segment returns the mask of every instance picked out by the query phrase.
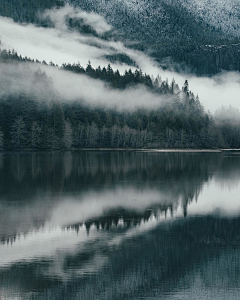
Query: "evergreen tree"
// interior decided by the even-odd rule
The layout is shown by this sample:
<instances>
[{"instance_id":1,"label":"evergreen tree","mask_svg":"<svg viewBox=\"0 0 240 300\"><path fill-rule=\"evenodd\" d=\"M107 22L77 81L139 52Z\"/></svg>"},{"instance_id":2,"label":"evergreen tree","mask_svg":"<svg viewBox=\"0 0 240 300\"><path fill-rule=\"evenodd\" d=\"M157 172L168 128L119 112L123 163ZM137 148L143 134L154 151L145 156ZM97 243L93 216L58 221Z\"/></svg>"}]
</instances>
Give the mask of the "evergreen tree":
<instances>
[{"instance_id":1,"label":"evergreen tree","mask_svg":"<svg viewBox=\"0 0 240 300\"><path fill-rule=\"evenodd\" d=\"M30 143L33 148L39 147L41 144L41 133L42 129L41 128L35 120L32 124L31 129Z\"/></svg>"},{"instance_id":2,"label":"evergreen tree","mask_svg":"<svg viewBox=\"0 0 240 300\"><path fill-rule=\"evenodd\" d=\"M65 64L60 68L77 73L85 73L91 77L95 76L106 84L108 89L122 89L140 84L146 85L149 93L154 93L155 97L164 94L168 100L165 105L153 110L120 111L84 105L81 98L74 102L68 102L63 99L56 98L56 92L53 87L52 80L41 69L41 63L37 72L32 72L34 86L33 91L37 90L40 86L43 95L38 99L32 91L8 96L0 95L0 125L2 133L0 137L0 146L5 149L29 147L36 149L56 149L76 147L111 147L178 148L201 148L236 147L240 146L240 115L234 108L224 109L222 113L217 113L213 119L210 114L205 112L199 100L189 89L188 81L186 80L181 92L173 79L170 85L167 80L162 81L159 75L155 80L146 74L142 74L141 70L129 70L122 74L117 71L113 72L111 67L94 69L89 61L87 71L78 64ZM11 63L15 61L24 64L21 57L14 51L7 51L1 50L0 58L5 63ZM29 67L28 72L32 71Z\"/></svg>"},{"instance_id":3,"label":"evergreen tree","mask_svg":"<svg viewBox=\"0 0 240 300\"><path fill-rule=\"evenodd\" d=\"M185 80L184 85L182 89L185 94L187 95L189 92L189 85L187 80Z\"/></svg>"},{"instance_id":4,"label":"evergreen tree","mask_svg":"<svg viewBox=\"0 0 240 300\"><path fill-rule=\"evenodd\" d=\"M14 148L23 148L26 144L27 137L27 133L25 123L23 120L22 116L19 116L16 121L13 123L11 133L11 142Z\"/></svg>"},{"instance_id":5,"label":"evergreen tree","mask_svg":"<svg viewBox=\"0 0 240 300\"><path fill-rule=\"evenodd\" d=\"M3 149L4 145L4 134L2 130L1 131L1 126L0 128L0 149Z\"/></svg>"}]
</instances>

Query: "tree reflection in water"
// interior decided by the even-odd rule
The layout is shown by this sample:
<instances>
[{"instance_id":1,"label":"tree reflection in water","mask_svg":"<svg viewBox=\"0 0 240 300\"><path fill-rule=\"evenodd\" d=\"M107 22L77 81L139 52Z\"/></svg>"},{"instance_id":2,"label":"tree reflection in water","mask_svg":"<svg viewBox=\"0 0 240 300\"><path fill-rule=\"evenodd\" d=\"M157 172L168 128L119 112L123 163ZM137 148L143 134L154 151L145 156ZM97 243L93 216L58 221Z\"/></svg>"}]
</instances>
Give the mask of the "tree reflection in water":
<instances>
[{"instance_id":1,"label":"tree reflection in water","mask_svg":"<svg viewBox=\"0 0 240 300\"><path fill-rule=\"evenodd\" d=\"M237 155L228 157L220 154L154 153L132 152L83 152L5 153L0 155L0 235L2 243L0 247L0 294L6 296L13 291L24 299L87 299L167 299L178 299L176 297L204 299L218 289L218 299L227 295L226 289L233 289L231 298L238 297L239 283L238 268L240 239L240 219L237 213L233 216L220 213L186 214L195 201L203 201L202 191L216 183L222 189L238 189L240 178L240 161ZM209 203L214 195L208 193ZM199 292L194 297L194 290Z\"/></svg>"}]
</instances>

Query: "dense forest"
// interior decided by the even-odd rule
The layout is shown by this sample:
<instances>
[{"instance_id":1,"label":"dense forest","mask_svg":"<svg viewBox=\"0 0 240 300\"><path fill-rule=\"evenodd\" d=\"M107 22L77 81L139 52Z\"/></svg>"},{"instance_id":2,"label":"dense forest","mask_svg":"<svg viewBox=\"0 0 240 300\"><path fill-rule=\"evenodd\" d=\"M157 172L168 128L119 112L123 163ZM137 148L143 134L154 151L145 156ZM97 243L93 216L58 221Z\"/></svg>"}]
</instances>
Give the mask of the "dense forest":
<instances>
[{"instance_id":1,"label":"dense forest","mask_svg":"<svg viewBox=\"0 0 240 300\"><path fill-rule=\"evenodd\" d=\"M121 75L118 70L114 71L111 66L92 68L90 60L86 68L78 64L64 64L60 67L50 64L52 67L90 77L105 82L106 93L111 90L123 90L137 88L142 85L147 89L149 93L160 97L164 96L166 103L153 110L140 108L133 111L112 109L98 105L92 106L87 105L82 98L72 101L66 101L59 96L53 85L52 78L48 77L41 69L42 64L46 67L46 62L40 62L21 57L16 52L1 50L0 61L5 67L16 64L26 65L29 69L29 64L40 67L30 70L36 90L40 85L44 91L48 91L46 98L39 99L34 91L10 94L1 93L0 106L0 148L5 149L58 149L81 148L94 148L98 147L111 148L216 148L227 147L238 148L240 141L240 130L238 114L235 109L236 122L231 122L231 110L227 115L224 108L218 110L215 121L211 113L206 113L199 100L190 90L186 79L183 87L179 88L174 79L170 83L161 79L160 77L154 78L137 70L133 71L130 69ZM7 86L7 80L0 83Z\"/></svg>"},{"instance_id":2,"label":"dense forest","mask_svg":"<svg viewBox=\"0 0 240 300\"><path fill-rule=\"evenodd\" d=\"M70 0L70 2L80 8L89 12L93 11L104 16L109 23L118 30L118 35L122 37L124 41L131 40L129 46L149 53L160 63L162 67L169 67L173 68L177 71L190 71L195 73L200 76L217 74L223 70L234 71L240 71L240 58L239 19L232 10L229 14L224 15L224 7L220 13L221 3L218 3L219 8L213 7L215 2L211 1L207 2L205 15L209 14L210 23L204 20L204 15L199 18L196 11L190 9L191 1L152 0L130 1L122 2L114 1L78 0ZM131 45L134 40L135 44Z\"/></svg>"},{"instance_id":3,"label":"dense forest","mask_svg":"<svg viewBox=\"0 0 240 300\"><path fill-rule=\"evenodd\" d=\"M15 22L22 22L37 23L39 22L39 18L37 16L37 11L44 11L45 9L49 9L53 7L59 7L64 5L64 1L60 0L27 0L2 0L4 1L0 1L0 13L2 16L9 17L13 18Z\"/></svg>"},{"instance_id":4,"label":"dense forest","mask_svg":"<svg viewBox=\"0 0 240 300\"><path fill-rule=\"evenodd\" d=\"M159 62L163 68L172 68L176 71L187 72L192 72L200 76L211 76L216 74L222 72L222 70L233 71L240 71L240 45L239 41L232 43L224 41L223 40L223 44L210 44L206 45L196 44L180 46L178 45L173 45L170 47L163 47L158 44L152 45L153 52L152 56L156 57Z\"/></svg>"}]
</instances>

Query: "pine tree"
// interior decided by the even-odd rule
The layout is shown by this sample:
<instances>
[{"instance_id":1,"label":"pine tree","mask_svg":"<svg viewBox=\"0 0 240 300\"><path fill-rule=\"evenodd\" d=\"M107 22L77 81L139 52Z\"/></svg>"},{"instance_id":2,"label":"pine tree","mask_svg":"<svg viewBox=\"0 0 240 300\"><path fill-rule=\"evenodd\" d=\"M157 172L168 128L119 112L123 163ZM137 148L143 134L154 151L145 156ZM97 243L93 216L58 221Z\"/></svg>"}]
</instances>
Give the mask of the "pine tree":
<instances>
[{"instance_id":1,"label":"pine tree","mask_svg":"<svg viewBox=\"0 0 240 300\"><path fill-rule=\"evenodd\" d=\"M17 119L12 126L11 135L11 142L14 148L20 148L24 146L25 146L26 138L27 135L25 123L23 120L22 116L21 116L17 118Z\"/></svg>"},{"instance_id":2,"label":"pine tree","mask_svg":"<svg viewBox=\"0 0 240 300\"><path fill-rule=\"evenodd\" d=\"M35 148L39 146L41 142L41 130L42 132L41 128L35 120L32 125L31 130L30 142L33 148Z\"/></svg>"},{"instance_id":3,"label":"pine tree","mask_svg":"<svg viewBox=\"0 0 240 300\"><path fill-rule=\"evenodd\" d=\"M47 147L49 147L51 149L59 149L60 147L60 140L58 136L56 134L54 129L52 128L51 127L48 131L47 140Z\"/></svg>"},{"instance_id":4,"label":"pine tree","mask_svg":"<svg viewBox=\"0 0 240 300\"><path fill-rule=\"evenodd\" d=\"M1 131L1 126L0 128L0 149L3 149L4 145L4 134L2 130Z\"/></svg>"},{"instance_id":5,"label":"pine tree","mask_svg":"<svg viewBox=\"0 0 240 300\"><path fill-rule=\"evenodd\" d=\"M186 79L184 85L182 89L183 91L186 95L189 94L189 85L187 80Z\"/></svg>"}]
</instances>

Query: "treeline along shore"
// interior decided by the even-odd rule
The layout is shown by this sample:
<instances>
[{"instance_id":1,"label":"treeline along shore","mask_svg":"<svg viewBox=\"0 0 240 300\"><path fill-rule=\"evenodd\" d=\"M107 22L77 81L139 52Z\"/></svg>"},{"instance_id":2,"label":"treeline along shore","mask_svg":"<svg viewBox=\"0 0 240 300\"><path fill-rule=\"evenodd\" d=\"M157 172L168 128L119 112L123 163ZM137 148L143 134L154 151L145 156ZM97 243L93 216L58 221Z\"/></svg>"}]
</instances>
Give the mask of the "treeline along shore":
<instances>
[{"instance_id":1,"label":"treeline along shore","mask_svg":"<svg viewBox=\"0 0 240 300\"><path fill-rule=\"evenodd\" d=\"M37 150L87 148L158 149L224 149L240 147L240 114L238 110L232 107L221 107L213 117L210 112L206 112L200 101L199 97L190 91L187 79L182 87L178 86L174 79L170 82L163 80L158 76L154 78L137 70L127 70L122 75L118 70L114 71L111 66L93 68L90 61L86 67L76 64L64 64L60 66L50 63L51 68L83 76L103 82L105 86L104 91L106 95L112 91L116 91L123 96L125 91L143 88L147 91L146 95L152 95L159 98L159 105L151 109L147 107L150 100L146 98L145 106L132 109L119 109L106 105L89 105L82 96L77 99L70 101L59 95L53 84L53 78L47 76L42 67L47 68L48 64L44 61L40 62L25 58L12 51L0 50L0 61L3 71L0 77L0 149L5 150L28 149ZM13 68L23 65L23 72L15 78L9 79L8 68ZM18 87L24 80L28 83L26 90Z\"/></svg>"}]
</instances>

